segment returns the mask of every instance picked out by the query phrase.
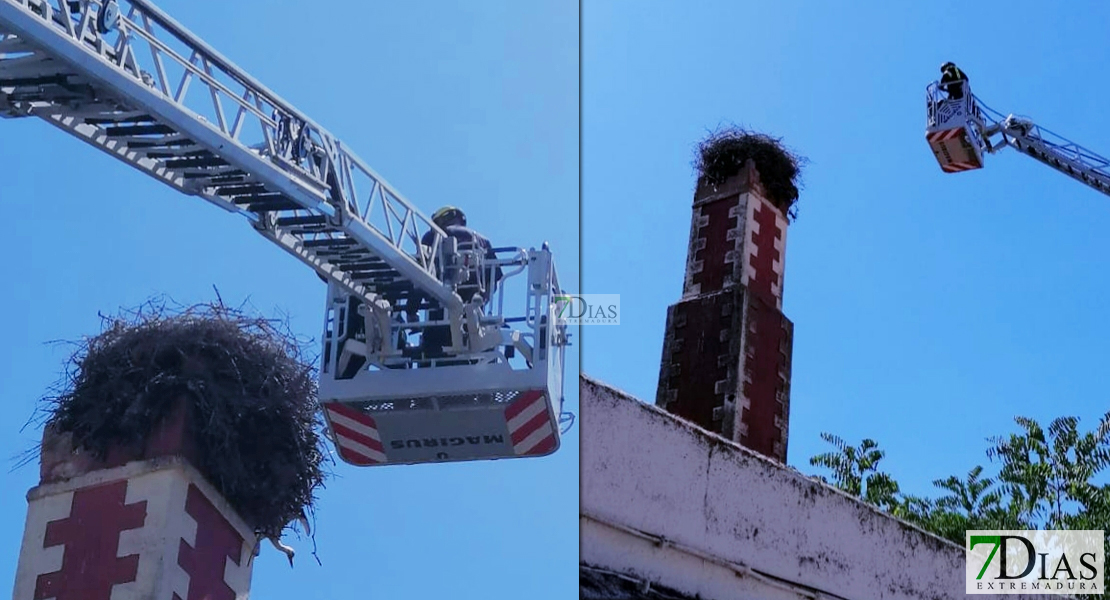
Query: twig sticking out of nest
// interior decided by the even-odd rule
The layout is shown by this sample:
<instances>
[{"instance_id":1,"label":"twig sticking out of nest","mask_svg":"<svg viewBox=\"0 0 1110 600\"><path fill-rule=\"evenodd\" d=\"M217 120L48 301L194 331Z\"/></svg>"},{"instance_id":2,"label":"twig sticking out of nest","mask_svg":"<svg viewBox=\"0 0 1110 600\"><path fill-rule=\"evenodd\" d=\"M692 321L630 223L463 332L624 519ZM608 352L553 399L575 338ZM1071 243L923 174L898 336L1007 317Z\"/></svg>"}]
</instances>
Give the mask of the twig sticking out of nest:
<instances>
[{"instance_id":1,"label":"twig sticking out of nest","mask_svg":"<svg viewBox=\"0 0 1110 600\"><path fill-rule=\"evenodd\" d=\"M712 133L698 144L695 165L699 175L712 185L720 185L728 178L737 174L749 158L755 162L761 181L771 200L784 211L790 211L798 198L801 168L806 159L791 152L782 144L781 139L735 127L728 127Z\"/></svg>"},{"instance_id":2,"label":"twig sticking out of nest","mask_svg":"<svg viewBox=\"0 0 1110 600\"><path fill-rule=\"evenodd\" d=\"M317 415L314 363L304 359L302 345L281 322L246 315L221 304L193 306L171 315L163 306L150 305L121 317L106 317L102 333L77 343L56 396L46 398L49 423L62 433L72 433L75 445L103 459L110 447L140 444L169 414L178 399L185 398L194 417L199 469L245 520L259 532L273 538L313 504L315 491L325 480L321 464L327 454Z\"/></svg>"}]
</instances>

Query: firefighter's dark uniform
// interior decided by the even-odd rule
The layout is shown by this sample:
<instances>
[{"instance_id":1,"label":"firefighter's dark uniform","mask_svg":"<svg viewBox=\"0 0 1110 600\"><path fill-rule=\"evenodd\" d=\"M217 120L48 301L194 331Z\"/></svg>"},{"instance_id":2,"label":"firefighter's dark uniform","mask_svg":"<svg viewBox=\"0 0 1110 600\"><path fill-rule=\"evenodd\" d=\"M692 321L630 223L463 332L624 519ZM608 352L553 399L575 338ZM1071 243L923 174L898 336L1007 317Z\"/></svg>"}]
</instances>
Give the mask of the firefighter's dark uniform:
<instances>
[{"instance_id":1,"label":"firefighter's dark uniform","mask_svg":"<svg viewBox=\"0 0 1110 600\"><path fill-rule=\"evenodd\" d=\"M953 64L949 63L942 68L942 75L939 87L948 94L949 99L960 99L964 97L966 86L970 79L957 67Z\"/></svg>"},{"instance_id":2,"label":"firefighter's dark uniform","mask_svg":"<svg viewBox=\"0 0 1110 600\"><path fill-rule=\"evenodd\" d=\"M485 302L489 302L503 274L499 266L489 267L480 279L473 273L464 281L460 281L456 289L457 293L464 302L468 302L477 294L482 294ZM421 353L424 359L442 358L445 354L442 348L451 346L452 342L449 326L426 327L421 336ZM450 225L443 228L448 237L454 238L460 247L468 245L483 252L488 259L497 259L489 241L477 232L462 225ZM441 320L445 318L445 311L441 308L429 310L428 315L429 320ZM428 231L421 240L422 246L431 247L434 241L434 231ZM453 362L444 364L457 364Z\"/></svg>"}]
</instances>

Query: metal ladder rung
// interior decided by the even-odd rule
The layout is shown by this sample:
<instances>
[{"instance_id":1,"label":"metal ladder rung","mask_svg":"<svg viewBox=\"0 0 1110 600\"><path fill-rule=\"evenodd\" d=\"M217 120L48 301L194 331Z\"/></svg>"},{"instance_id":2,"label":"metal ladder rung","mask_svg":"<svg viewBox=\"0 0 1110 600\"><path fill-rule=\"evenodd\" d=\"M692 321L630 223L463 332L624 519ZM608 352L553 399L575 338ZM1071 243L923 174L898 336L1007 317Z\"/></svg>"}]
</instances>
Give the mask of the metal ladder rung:
<instances>
[{"instance_id":1,"label":"metal ladder rung","mask_svg":"<svg viewBox=\"0 0 1110 600\"><path fill-rule=\"evenodd\" d=\"M277 192L263 192L261 193L231 195L221 194L229 197L233 203L238 204L271 200L279 200L284 199L288 200L288 198L282 194ZM220 193L220 187L216 185L217 189L217 193Z\"/></svg>"},{"instance_id":2,"label":"metal ladder rung","mask_svg":"<svg viewBox=\"0 0 1110 600\"><path fill-rule=\"evenodd\" d=\"M389 267L384 261L378 260L372 260L368 261L359 261L355 262L349 261L332 261L336 266L342 270L347 271L351 271L374 270L383 267Z\"/></svg>"},{"instance_id":3,"label":"metal ladder rung","mask_svg":"<svg viewBox=\"0 0 1110 600\"><path fill-rule=\"evenodd\" d=\"M260 198L281 197L285 197L279 193L269 191L263 183L250 183L249 184L229 185L217 187L217 193L221 195L230 197L237 196L252 195Z\"/></svg>"},{"instance_id":4,"label":"metal ladder rung","mask_svg":"<svg viewBox=\"0 0 1110 600\"><path fill-rule=\"evenodd\" d=\"M246 176L241 171L236 175L234 171L230 171L219 169L200 169L202 170L187 171L181 172L181 176L186 179L195 180L208 180L210 185L234 183ZM220 179L217 183L216 179Z\"/></svg>"},{"instance_id":5,"label":"metal ladder rung","mask_svg":"<svg viewBox=\"0 0 1110 600\"><path fill-rule=\"evenodd\" d=\"M166 152L160 151L144 152L144 155L150 158L157 159L167 159L182 158L204 156L213 156L212 153L204 149L203 149L178 152Z\"/></svg>"},{"instance_id":6,"label":"metal ladder rung","mask_svg":"<svg viewBox=\"0 0 1110 600\"><path fill-rule=\"evenodd\" d=\"M103 129L108 137L125 137L149 135L168 135L177 133L175 129L163 124L153 124L149 125L129 125L107 128Z\"/></svg>"},{"instance_id":7,"label":"metal ladder rung","mask_svg":"<svg viewBox=\"0 0 1110 600\"><path fill-rule=\"evenodd\" d=\"M378 291L384 295L391 295L395 297L410 293L413 289L412 285L407 282L402 281L397 283L391 283L377 287Z\"/></svg>"},{"instance_id":8,"label":"metal ladder rung","mask_svg":"<svg viewBox=\"0 0 1110 600\"><path fill-rule=\"evenodd\" d=\"M342 249L318 249L315 253L318 257L327 259L330 263L338 265L343 262L352 262L373 260L378 257L366 251L361 251L357 248L344 248Z\"/></svg>"},{"instance_id":9,"label":"metal ladder rung","mask_svg":"<svg viewBox=\"0 0 1110 600\"><path fill-rule=\"evenodd\" d=\"M282 217L277 219L276 223L278 227L289 226L306 226L327 225L327 217L320 215L303 215L299 216Z\"/></svg>"},{"instance_id":10,"label":"metal ladder rung","mask_svg":"<svg viewBox=\"0 0 1110 600\"><path fill-rule=\"evenodd\" d=\"M390 272L386 271L372 272L358 271L360 272L349 272L348 274L352 279L363 283L367 283L375 286L391 284L396 281L398 274L394 271Z\"/></svg>"},{"instance_id":11,"label":"metal ladder rung","mask_svg":"<svg viewBox=\"0 0 1110 600\"><path fill-rule=\"evenodd\" d=\"M215 156L209 157L191 157L167 160L163 162L164 166L171 169L183 169L201 167L210 167L231 166L224 160Z\"/></svg>"},{"instance_id":12,"label":"metal ladder rung","mask_svg":"<svg viewBox=\"0 0 1110 600\"><path fill-rule=\"evenodd\" d=\"M150 140L137 140L128 142L128 147L132 149L159 149L164 148L166 149L178 147L198 147L195 142L186 138L180 139Z\"/></svg>"},{"instance_id":13,"label":"metal ladder rung","mask_svg":"<svg viewBox=\"0 0 1110 600\"><path fill-rule=\"evenodd\" d=\"M359 245L357 241L349 238L340 238L336 239L325 239L305 240L302 243L305 248L345 248Z\"/></svg>"},{"instance_id":14,"label":"metal ladder rung","mask_svg":"<svg viewBox=\"0 0 1110 600\"><path fill-rule=\"evenodd\" d=\"M111 117L89 117L84 119L85 122L92 125L130 124L152 123L156 120L148 115L140 115L121 118Z\"/></svg>"},{"instance_id":15,"label":"metal ladder rung","mask_svg":"<svg viewBox=\"0 0 1110 600\"><path fill-rule=\"evenodd\" d=\"M245 204L253 202L258 202L272 200L288 199L282 194L274 192L265 192L267 193L249 194L243 194L231 197L231 201L235 204ZM217 186L217 193L221 189Z\"/></svg>"},{"instance_id":16,"label":"metal ladder rung","mask_svg":"<svg viewBox=\"0 0 1110 600\"><path fill-rule=\"evenodd\" d=\"M340 269L346 271L354 278L363 278L378 275L385 273L392 275L396 273L392 267L383 263L379 265L369 265L363 264L357 265L362 268L342 268Z\"/></svg>"},{"instance_id":17,"label":"metal ladder rung","mask_svg":"<svg viewBox=\"0 0 1110 600\"><path fill-rule=\"evenodd\" d=\"M398 283L404 283L405 280L394 270L388 270L390 271L370 272L363 273L363 277L359 278L361 280L377 287L384 285L392 285Z\"/></svg>"},{"instance_id":18,"label":"metal ladder rung","mask_svg":"<svg viewBox=\"0 0 1110 600\"><path fill-rule=\"evenodd\" d=\"M237 183L241 182L248 176L245 172L238 170L225 174L209 177L209 183L213 185L231 183Z\"/></svg>"},{"instance_id":19,"label":"metal ladder rung","mask_svg":"<svg viewBox=\"0 0 1110 600\"><path fill-rule=\"evenodd\" d=\"M251 202L246 205L248 211L259 213L262 212L276 212L300 209L303 207L290 200L286 199L276 199L274 200L267 200Z\"/></svg>"},{"instance_id":20,"label":"metal ladder rung","mask_svg":"<svg viewBox=\"0 0 1110 600\"><path fill-rule=\"evenodd\" d=\"M329 225L302 225L298 226L285 227L286 232L298 237L302 237L310 235L316 235L330 233L333 231Z\"/></svg>"},{"instance_id":21,"label":"metal ladder rung","mask_svg":"<svg viewBox=\"0 0 1110 600\"><path fill-rule=\"evenodd\" d=\"M404 280L396 270L372 272L347 272L347 275L366 287L371 288L377 293L381 294L386 286L394 285L399 281L404 283Z\"/></svg>"}]
</instances>

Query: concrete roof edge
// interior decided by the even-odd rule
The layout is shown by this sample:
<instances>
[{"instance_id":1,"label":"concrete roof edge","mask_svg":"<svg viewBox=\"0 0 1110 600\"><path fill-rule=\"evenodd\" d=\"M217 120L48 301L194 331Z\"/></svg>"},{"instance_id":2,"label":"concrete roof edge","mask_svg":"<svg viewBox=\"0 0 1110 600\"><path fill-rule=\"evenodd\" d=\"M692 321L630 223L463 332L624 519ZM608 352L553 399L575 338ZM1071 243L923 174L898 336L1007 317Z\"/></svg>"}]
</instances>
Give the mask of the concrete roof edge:
<instances>
[{"instance_id":1,"label":"concrete roof edge","mask_svg":"<svg viewBox=\"0 0 1110 600\"><path fill-rule=\"evenodd\" d=\"M813 476L807 475L791 465L781 463L705 429L691 422L643 401L631 394L584 373L580 373L581 382L596 387L602 388L611 394L636 404L643 410L659 418L665 419L688 430L695 435L703 438L721 449L739 453L750 459L758 461L766 467L777 470L838 495L855 503L878 516L898 523L903 527L921 534L958 550L963 551L962 546L891 514L867 502Z\"/></svg>"}]
</instances>

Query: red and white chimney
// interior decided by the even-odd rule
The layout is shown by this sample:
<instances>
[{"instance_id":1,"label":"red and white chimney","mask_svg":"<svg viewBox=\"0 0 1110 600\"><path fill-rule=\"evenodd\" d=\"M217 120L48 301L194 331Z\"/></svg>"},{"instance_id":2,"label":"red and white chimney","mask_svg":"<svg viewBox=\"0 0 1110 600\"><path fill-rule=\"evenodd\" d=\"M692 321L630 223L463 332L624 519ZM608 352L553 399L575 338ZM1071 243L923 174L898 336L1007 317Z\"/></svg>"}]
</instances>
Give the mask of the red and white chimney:
<instances>
[{"instance_id":1,"label":"red and white chimney","mask_svg":"<svg viewBox=\"0 0 1110 600\"><path fill-rule=\"evenodd\" d=\"M28 511L13 596L14 600L241 600L248 598L256 536L214 488L202 477L191 462L195 456L183 402L174 417L150 436L144 448L111 448L103 461L73 449L69 436L47 429L43 438L39 485L28 492Z\"/></svg>"},{"instance_id":2,"label":"red and white chimney","mask_svg":"<svg viewBox=\"0 0 1110 600\"><path fill-rule=\"evenodd\" d=\"M669 306L656 404L679 416L781 462L786 462L788 431L790 369L793 325L782 313L784 265L788 218L785 210L768 197L754 162L748 159L738 173L716 186L700 178L693 202L693 216L682 300Z\"/></svg>"}]
</instances>

